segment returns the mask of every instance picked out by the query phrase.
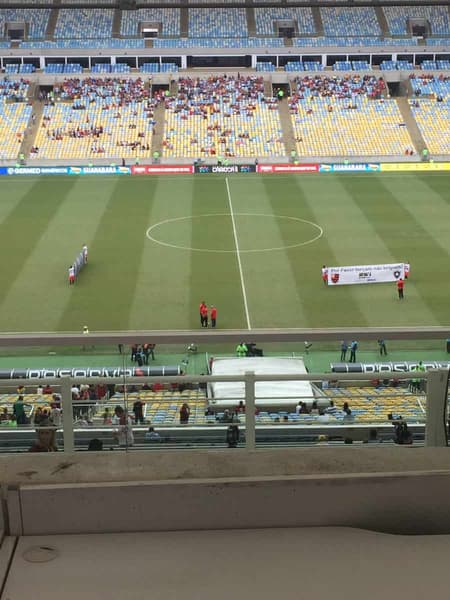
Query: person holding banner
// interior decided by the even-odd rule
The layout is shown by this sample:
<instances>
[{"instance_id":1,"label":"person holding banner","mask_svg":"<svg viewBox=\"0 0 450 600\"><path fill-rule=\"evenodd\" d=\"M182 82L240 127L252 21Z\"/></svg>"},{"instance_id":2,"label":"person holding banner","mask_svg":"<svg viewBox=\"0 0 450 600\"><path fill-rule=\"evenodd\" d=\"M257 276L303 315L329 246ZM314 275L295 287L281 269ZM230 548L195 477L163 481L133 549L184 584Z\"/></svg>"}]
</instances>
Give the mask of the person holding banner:
<instances>
[{"instance_id":1,"label":"person holding banner","mask_svg":"<svg viewBox=\"0 0 450 600\"><path fill-rule=\"evenodd\" d=\"M69 285L73 285L75 282L75 270L74 265L71 265L69 268L68 272L69 274Z\"/></svg>"},{"instance_id":2,"label":"person holding banner","mask_svg":"<svg viewBox=\"0 0 450 600\"><path fill-rule=\"evenodd\" d=\"M398 294L399 299L404 299L404 281L403 279L399 279L397 282L397 286Z\"/></svg>"},{"instance_id":3,"label":"person holding banner","mask_svg":"<svg viewBox=\"0 0 450 600\"><path fill-rule=\"evenodd\" d=\"M404 270L405 280L407 280L409 276L410 270L410 264L406 262L404 264Z\"/></svg>"},{"instance_id":4,"label":"person holding banner","mask_svg":"<svg viewBox=\"0 0 450 600\"><path fill-rule=\"evenodd\" d=\"M323 264L322 271L322 278L324 285L328 285L328 269L325 264L324 266Z\"/></svg>"}]
</instances>

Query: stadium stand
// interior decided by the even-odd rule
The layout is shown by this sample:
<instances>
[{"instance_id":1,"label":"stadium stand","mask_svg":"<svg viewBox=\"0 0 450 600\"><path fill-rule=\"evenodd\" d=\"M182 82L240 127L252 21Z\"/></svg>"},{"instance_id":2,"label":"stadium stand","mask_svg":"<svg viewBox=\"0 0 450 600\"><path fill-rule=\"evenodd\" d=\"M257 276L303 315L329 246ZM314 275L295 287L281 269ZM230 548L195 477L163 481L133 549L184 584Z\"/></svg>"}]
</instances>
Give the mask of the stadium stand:
<instances>
[{"instance_id":1,"label":"stadium stand","mask_svg":"<svg viewBox=\"0 0 450 600\"><path fill-rule=\"evenodd\" d=\"M281 47L285 45L282 38L249 38L245 37L239 38L206 38L158 38L153 41L153 48L192 48L196 47L215 48L250 48Z\"/></svg>"},{"instance_id":2,"label":"stadium stand","mask_svg":"<svg viewBox=\"0 0 450 600\"><path fill-rule=\"evenodd\" d=\"M307 48L312 47L348 47L379 46L396 46L417 45L417 39L413 38L403 39L362 36L358 37L352 36L346 36L326 37L320 36L318 37L298 37L292 38L293 44L294 46Z\"/></svg>"},{"instance_id":3,"label":"stadium stand","mask_svg":"<svg viewBox=\"0 0 450 600\"><path fill-rule=\"evenodd\" d=\"M433 35L450 35L449 16L448 7L444 5L440 6L384 6L383 11L387 21L390 33L393 35L408 35L408 18L422 18L429 22L431 27L431 31Z\"/></svg>"},{"instance_id":4,"label":"stadium stand","mask_svg":"<svg viewBox=\"0 0 450 600\"><path fill-rule=\"evenodd\" d=\"M246 12L244 8L215 8L213 11L207 8L189 8L189 37L196 38L213 38L220 37L224 38L241 37L247 37L248 35Z\"/></svg>"},{"instance_id":5,"label":"stadium stand","mask_svg":"<svg viewBox=\"0 0 450 600\"><path fill-rule=\"evenodd\" d=\"M62 84L55 87L44 110L38 133L36 137L34 157L54 159L59 158L74 159L100 157L117 158L150 157L153 128L155 124L154 111L161 98L157 93L152 97L143 80L89 78L84 80L74 79L66 79Z\"/></svg>"},{"instance_id":6,"label":"stadium stand","mask_svg":"<svg viewBox=\"0 0 450 600\"><path fill-rule=\"evenodd\" d=\"M382 79L354 74L342 77L302 76L293 81L294 90L289 102L292 124L297 144L297 152L299 156L352 156L403 155L407 149L414 148L396 101L383 98L385 85ZM370 129L371 135L366 134Z\"/></svg>"},{"instance_id":7,"label":"stadium stand","mask_svg":"<svg viewBox=\"0 0 450 600\"><path fill-rule=\"evenodd\" d=\"M0 30L2 33L2 38L6 22L25 22L28 26L28 37L34 39L44 38L48 21L50 16L51 9L45 8L33 9L10 8L12 9L0 9Z\"/></svg>"},{"instance_id":8,"label":"stadium stand","mask_svg":"<svg viewBox=\"0 0 450 600\"><path fill-rule=\"evenodd\" d=\"M2 160L7 159L15 159L18 155L21 143L32 113L32 107L27 103L28 97L29 83L26 79L12 80L5 78L0 80L0 156Z\"/></svg>"},{"instance_id":9,"label":"stadium stand","mask_svg":"<svg viewBox=\"0 0 450 600\"><path fill-rule=\"evenodd\" d=\"M430 152L436 155L450 154L450 77L426 75L419 76L411 76L410 80L415 94L415 98L409 101L411 110L420 130Z\"/></svg>"},{"instance_id":10,"label":"stadium stand","mask_svg":"<svg viewBox=\"0 0 450 600\"><path fill-rule=\"evenodd\" d=\"M50 41L22 42L20 47L24 49L54 48L57 49L112 49L118 48L129 49L145 48L145 40L138 38L124 39L126 38L106 38L104 39L62 39L55 41Z\"/></svg>"},{"instance_id":11,"label":"stadium stand","mask_svg":"<svg viewBox=\"0 0 450 600\"><path fill-rule=\"evenodd\" d=\"M55 30L55 38L70 39L84 38L103 39L111 38L114 12L112 9L96 9L59 9Z\"/></svg>"},{"instance_id":12,"label":"stadium stand","mask_svg":"<svg viewBox=\"0 0 450 600\"><path fill-rule=\"evenodd\" d=\"M380 70L390 70L388 71L397 70L414 70L414 65L408 61L403 61L383 60L380 65Z\"/></svg>"},{"instance_id":13,"label":"stadium stand","mask_svg":"<svg viewBox=\"0 0 450 600\"><path fill-rule=\"evenodd\" d=\"M243 157L284 156L285 150L282 139L282 132L276 99L264 97L264 82L261 77L211 77L207 79L193 79L185 78L179 80L179 90L177 96L166 99L166 126L163 147L165 156L178 157L236 156Z\"/></svg>"},{"instance_id":14,"label":"stadium stand","mask_svg":"<svg viewBox=\"0 0 450 600\"><path fill-rule=\"evenodd\" d=\"M257 35L269 36L278 34L275 25L276 21L281 20L292 20L296 26L297 34L314 34L315 30L312 9L308 7L272 7L270 8L254 8Z\"/></svg>"},{"instance_id":15,"label":"stadium stand","mask_svg":"<svg viewBox=\"0 0 450 600\"><path fill-rule=\"evenodd\" d=\"M323 396L317 398L318 407L326 413L328 424L380 424L389 422L388 415L399 416L409 423L424 423L426 400L422 393L414 394L405 388L373 387L363 387L351 386L323 390ZM226 422L225 412L215 410L212 403L212 414L205 414L208 403L206 395L200 390L171 390L165 385L159 391L143 390L136 392L129 392L126 397L119 391L109 398L99 399L95 393L82 402L77 412L88 415L90 424L97 426L114 424L114 406L127 404L132 415L131 407L137 399L144 403L143 414L146 424L170 427L178 425L180 409L183 403L188 403L190 410L189 425L198 426ZM256 423L262 425L280 425L286 421L291 424L308 425L324 422L319 416L318 410L312 410L311 404L303 414L287 410L268 411L257 410ZM43 411L50 413L54 398L49 394L25 394L24 401L27 416L32 423L37 412ZM5 394L0 397L0 411L7 409L8 414L13 415L13 408L17 395ZM350 419L343 410L344 403L348 403L351 411ZM237 417L240 423L245 424L245 413L240 412ZM334 401L334 407L330 411L330 400Z\"/></svg>"},{"instance_id":16,"label":"stadium stand","mask_svg":"<svg viewBox=\"0 0 450 600\"><path fill-rule=\"evenodd\" d=\"M362 36L377 36L381 35L381 30L379 26L374 8L370 7L353 7L321 7L320 10L325 36L347 36L349 32L356 33Z\"/></svg>"},{"instance_id":17,"label":"stadium stand","mask_svg":"<svg viewBox=\"0 0 450 600\"><path fill-rule=\"evenodd\" d=\"M135 11L123 11L120 31L122 36L130 37L140 34L139 27L140 22L148 22L157 24L161 23L161 35L166 36L180 36L180 9L176 8L142 8Z\"/></svg>"}]
</instances>

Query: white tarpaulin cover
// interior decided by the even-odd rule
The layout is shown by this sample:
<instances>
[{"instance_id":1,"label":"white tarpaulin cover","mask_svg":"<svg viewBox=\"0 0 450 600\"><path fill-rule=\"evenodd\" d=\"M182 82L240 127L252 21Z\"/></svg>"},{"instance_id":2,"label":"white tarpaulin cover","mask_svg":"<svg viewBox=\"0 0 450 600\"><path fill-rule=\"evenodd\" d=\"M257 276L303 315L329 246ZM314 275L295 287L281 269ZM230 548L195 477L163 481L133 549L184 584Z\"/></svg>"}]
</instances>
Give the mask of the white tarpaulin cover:
<instances>
[{"instance_id":1,"label":"white tarpaulin cover","mask_svg":"<svg viewBox=\"0 0 450 600\"><path fill-rule=\"evenodd\" d=\"M303 374L307 372L302 358L243 357L245 358L215 358L212 365L212 375L228 375L243 374L248 371L252 371L256 374L278 375L283 374ZM310 382L306 381L268 381L255 383L256 405L261 407L265 405L287 405L295 406L299 400L314 400L314 394ZM217 382L210 385L210 395L216 406L236 406L240 400L245 399L245 388L243 382Z\"/></svg>"}]
</instances>

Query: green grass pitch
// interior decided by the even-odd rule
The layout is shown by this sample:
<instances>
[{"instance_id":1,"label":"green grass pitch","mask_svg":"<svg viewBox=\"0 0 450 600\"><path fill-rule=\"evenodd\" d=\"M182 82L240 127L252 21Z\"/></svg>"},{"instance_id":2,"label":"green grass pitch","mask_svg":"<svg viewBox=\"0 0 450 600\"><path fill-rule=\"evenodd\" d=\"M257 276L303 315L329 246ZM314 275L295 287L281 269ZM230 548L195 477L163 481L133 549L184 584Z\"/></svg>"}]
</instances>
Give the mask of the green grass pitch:
<instances>
[{"instance_id":1,"label":"green grass pitch","mask_svg":"<svg viewBox=\"0 0 450 600\"><path fill-rule=\"evenodd\" d=\"M201 299L217 306L219 328L378 326L449 325L450 174L407 174L259 176L255 175L146 177L19 177L0 181L1 264L0 287L0 330L5 331L80 331L85 323L92 331L139 329L198 329L198 306ZM400 261L411 262L411 277L405 288L405 302L398 302L395 284L378 284L327 288L321 282L321 265L371 264ZM67 269L85 242L89 247L89 265L82 271L75 286L68 286Z\"/></svg>"}]
</instances>

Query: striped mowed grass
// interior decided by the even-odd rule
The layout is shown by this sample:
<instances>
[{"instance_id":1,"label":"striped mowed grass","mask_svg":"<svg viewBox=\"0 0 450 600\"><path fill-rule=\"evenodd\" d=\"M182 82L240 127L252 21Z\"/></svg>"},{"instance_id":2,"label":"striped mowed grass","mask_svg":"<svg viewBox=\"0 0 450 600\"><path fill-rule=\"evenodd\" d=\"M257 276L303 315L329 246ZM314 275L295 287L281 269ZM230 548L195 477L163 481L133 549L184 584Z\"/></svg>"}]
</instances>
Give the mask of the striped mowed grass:
<instances>
[{"instance_id":1,"label":"striped mowed grass","mask_svg":"<svg viewBox=\"0 0 450 600\"><path fill-rule=\"evenodd\" d=\"M449 325L450 176L445 174L407 174L259 176L255 175L150 177L66 177L12 178L1 181L0 221L1 225L0 325L1 331L80 331L86 323L91 330L161 329L198 329L198 306L201 300L217 305L219 328ZM379 284L326 288L321 281L321 265L373 264L400 261L411 262L411 276L405 288L405 302L398 302L395 284ZM68 286L67 269L85 242L89 248L89 264L80 274L75 286Z\"/></svg>"}]
</instances>

